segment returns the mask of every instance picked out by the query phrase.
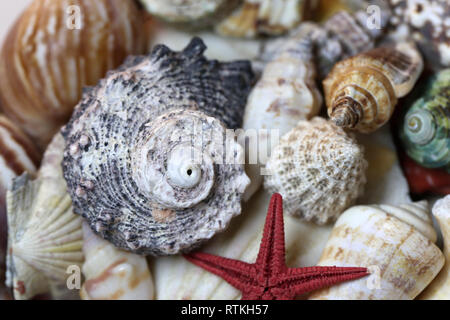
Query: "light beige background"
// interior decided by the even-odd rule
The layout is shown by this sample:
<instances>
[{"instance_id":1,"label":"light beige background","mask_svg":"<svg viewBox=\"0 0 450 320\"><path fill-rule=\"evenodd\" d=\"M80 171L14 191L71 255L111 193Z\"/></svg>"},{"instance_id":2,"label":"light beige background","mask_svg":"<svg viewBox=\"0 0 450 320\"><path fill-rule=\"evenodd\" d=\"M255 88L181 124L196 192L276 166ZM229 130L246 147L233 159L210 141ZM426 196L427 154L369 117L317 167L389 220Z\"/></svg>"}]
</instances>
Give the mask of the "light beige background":
<instances>
[{"instance_id":1,"label":"light beige background","mask_svg":"<svg viewBox=\"0 0 450 320\"><path fill-rule=\"evenodd\" d=\"M4 39L9 29L20 14L28 4L32 2L32 0L0 0L0 40L2 44Z\"/></svg>"}]
</instances>

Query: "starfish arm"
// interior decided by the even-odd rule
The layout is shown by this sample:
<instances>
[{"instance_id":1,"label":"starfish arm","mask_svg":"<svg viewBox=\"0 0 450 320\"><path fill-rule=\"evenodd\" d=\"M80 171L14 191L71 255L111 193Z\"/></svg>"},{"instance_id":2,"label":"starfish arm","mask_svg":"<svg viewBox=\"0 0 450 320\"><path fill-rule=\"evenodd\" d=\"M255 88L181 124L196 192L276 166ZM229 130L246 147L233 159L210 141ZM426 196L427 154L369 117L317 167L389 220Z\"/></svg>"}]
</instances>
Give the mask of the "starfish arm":
<instances>
[{"instance_id":1,"label":"starfish arm","mask_svg":"<svg viewBox=\"0 0 450 320\"><path fill-rule=\"evenodd\" d=\"M271 199L265 223L261 245L255 265L259 266L262 276L268 276L275 273L280 273L286 271L285 254L284 223L283 219L282 196L276 192Z\"/></svg>"},{"instance_id":2,"label":"starfish arm","mask_svg":"<svg viewBox=\"0 0 450 320\"><path fill-rule=\"evenodd\" d=\"M183 256L192 263L222 278L234 287L241 291L248 290L248 288L258 286L255 277L256 271L253 264L251 264L237 260L230 259L210 254L198 252L188 254Z\"/></svg>"}]
</instances>

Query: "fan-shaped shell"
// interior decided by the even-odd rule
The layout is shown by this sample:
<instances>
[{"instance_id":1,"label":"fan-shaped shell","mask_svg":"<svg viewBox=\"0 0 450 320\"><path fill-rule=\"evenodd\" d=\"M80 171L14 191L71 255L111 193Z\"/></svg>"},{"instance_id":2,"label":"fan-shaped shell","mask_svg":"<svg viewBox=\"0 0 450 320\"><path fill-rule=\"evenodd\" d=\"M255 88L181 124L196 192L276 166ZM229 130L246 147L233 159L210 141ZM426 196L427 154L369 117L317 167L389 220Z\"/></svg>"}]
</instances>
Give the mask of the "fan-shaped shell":
<instances>
[{"instance_id":1,"label":"fan-shaped shell","mask_svg":"<svg viewBox=\"0 0 450 320\"><path fill-rule=\"evenodd\" d=\"M364 279L353 281L315 292L311 295L311 299L367 299L371 300L408 299L414 299L431 282L441 269L444 263L444 257L441 251L434 243L436 239L436 233L433 227L427 202L422 202L397 206L384 205L364 206L356 206L343 213L337 221L326 245L318 265L326 265L347 266L356 265L370 268L372 274L371 279Z\"/></svg>"},{"instance_id":2,"label":"fan-shaped shell","mask_svg":"<svg viewBox=\"0 0 450 320\"><path fill-rule=\"evenodd\" d=\"M371 133L383 125L390 119L399 98L404 96L411 91L423 69L423 62L421 56L413 44L407 43L400 43L393 47L380 47L358 55L338 63L323 82L329 117L339 126L351 128L364 133Z\"/></svg>"},{"instance_id":3,"label":"fan-shaped shell","mask_svg":"<svg viewBox=\"0 0 450 320\"><path fill-rule=\"evenodd\" d=\"M283 197L284 211L289 214L301 217L306 220L313 220L318 223L322 224L335 219L361 195L366 181L365 173L367 163L363 155L363 148L357 144L354 138L346 134L344 130L322 118L317 117L309 121L300 121L297 126L281 138L280 142L275 148L266 166L266 175L264 179L264 186L270 193L279 192Z\"/></svg>"},{"instance_id":4,"label":"fan-shaped shell","mask_svg":"<svg viewBox=\"0 0 450 320\"><path fill-rule=\"evenodd\" d=\"M82 89L85 85L94 85L110 69L117 67L130 54L142 54L146 48L146 38L144 30L144 19L133 0L76 0L72 1L50 0L33 0L8 33L0 55L0 72L6 76L0 78L0 90L1 108L7 116L13 120L44 149L56 132L69 118L81 97Z\"/></svg>"},{"instance_id":5,"label":"fan-shaped shell","mask_svg":"<svg viewBox=\"0 0 450 320\"><path fill-rule=\"evenodd\" d=\"M235 140L234 134L228 134L225 126L235 128L240 125L243 108L253 77L250 64L246 62L221 63L206 60L203 55L205 47L202 41L196 37L183 52L174 52L164 46L157 46L148 57L133 57L117 71L113 72L86 96L78 106L71 120L63 131L67 143L63 165L64 173L76 212L86 218L94 231L117 246L138 253L157 255L172 254L188 250L226 227L232 217L240 214L242 194L249 182L243 168L243 150Z\"/></svg>"},{"instance_id":6,"label":"fan-shaped shell","mask_svg":"<svg viewBox=\"0 0 450 320\"><path fill-rule=\"evenodd\" d=\"M408 111L405 116L401 132L401 137L406 151L409 156L424 167L431 168L443 168L450 172L450 69L446 69L439 72L436 76L431 79L424 95L416 101Z\"/></svg>"},{"instance_id":7,"label":"fan-shaped shell","mask_svg":"<svg viewBox=\"0 0 450 320\"><path fill-rule=\"evenodd\" d=\"M49 151L44 157L42 165L46 172L35 181L31 181L29 175L25 174L15 180L7 196L8 233L7 284L14 289L14 298L19 299L29 299L36 295L54 290L62 290L59 294L67 295L68 291L66 282L69 275L67 271L70 266L80 266L83 260L83 255L81 249L82 241L81 218L73 214L70 197L66 191L66 184L62 176L61 163L64 145L62 135L57 135L49 147Z\"/></svg>"}]
</instances>

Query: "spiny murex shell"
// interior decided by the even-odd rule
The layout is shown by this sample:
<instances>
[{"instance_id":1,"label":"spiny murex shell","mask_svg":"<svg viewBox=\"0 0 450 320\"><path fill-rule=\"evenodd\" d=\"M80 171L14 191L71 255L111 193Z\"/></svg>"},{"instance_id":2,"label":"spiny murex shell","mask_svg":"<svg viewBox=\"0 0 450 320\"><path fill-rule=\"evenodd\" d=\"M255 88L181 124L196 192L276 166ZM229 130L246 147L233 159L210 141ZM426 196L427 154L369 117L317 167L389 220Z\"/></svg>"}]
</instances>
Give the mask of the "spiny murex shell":
<instances>
[{"instance_id":1,"label":"spiny murex shell","mask_svg":"<svg viewBox=\"0 0 450 320\"><path fill-rule=\"evenodd\" d=\"M70 296L66 283L71 272L67 273L69 267L76 266L80 267L83 260L81 218L73 213L70 197L66 191L66 184L62 176L60 164L62 160L64 141L59 133L51 143L45 154L37 180L31 181L29 175L25 174L14 180L13 185L7 196L8 231L7 284L14 289L14 298L19 299L28 299L38 294L46 293L51 291L55 298Z\"/></svg>"},{"instance_id":2,"label":"spiny murex shell","mask_svg":"<svg viewBox=\"0 0 450 320\"><path fill-rule=\"evenodd\" d=\"M363 133L371 133L383 125L390 119L399 98L403 97L411 91L423 69L423 61L420 54L412 43L398 43L395 47L382 47L371 50L338 63L323 82L328 112L331 119L339 126L355 129Z\"/></svg>"},{"instance_id":3,"label":"spiny murex shell","mask_svg":"<svg viewBox=\"0 0 450 320\"><path fill-rule=\"evenodd\" d=\"M432 224L427 201L422 202L405 204L400 206L381 205L363 206L355 206L344 212L336 222L318 265L353 266L368 267L375 276L370 283L365 279L361 279L314 292L311 296L312 299L367 299L372 300L413 299L434 279L441 269L444 263L444 256L435 243L437 236Z\"/></svg>"},{"instance_id":4,"label":"spiny murex shell","mask_svg":"<svg viewBox=\"0 0 450 320\"><path fill-rule=\"evenodd\" d=\"M424 95L416 101L408 111L404 119L404 123L401 129L401 136L405 149L409 156L424 167L433 168L443 168L450 172L450 69L445 69L436 74L429 82Z\"/></svg>"},{"instance_id":5,"label":"spiny murex shell","mask_svg":"<svg viewBox=\"0 0 450 320\"><path fill-rule=\"evenodd\" d=\"M300 121L297 126L281 138L280 142L275 148L266 166L267 174L264 181L264 186L270 193L277 192L283 196L283 204L285 212L289 214L299 216L306 220L313 220L318 223L322 224L335 219L361 195L366 181L365 171L367 167L367 162L364 158L363 147L359 146L353 137L346 134L344 130L325 119L316 117L310 121Z\"/></svg>"},{"instance_id":6,"label":"spiny murex shell","mask_svg":"<svg viewBox=\"0 0 450 320\"><path fill-rule=\"evenodd\" d=\"M244 105L253 77L250 64L246 62L221 63L206 60L203 55L205 47L200 39L194 38L184 51L176 53L162 45L157 46L149 56L131 58L123 67L112 73L85 97L78 106L70 122L63 130L66 141L63 169L76 212L86 218L94 231L117 246L137 253L157 255L170 254L186 251L224 229L232 218L241 212L241 196L249 182L243 168L243 149L235 140L234 134L226 134L226 127L235 128L240 125Z\"/></svg>"}]
</instances>

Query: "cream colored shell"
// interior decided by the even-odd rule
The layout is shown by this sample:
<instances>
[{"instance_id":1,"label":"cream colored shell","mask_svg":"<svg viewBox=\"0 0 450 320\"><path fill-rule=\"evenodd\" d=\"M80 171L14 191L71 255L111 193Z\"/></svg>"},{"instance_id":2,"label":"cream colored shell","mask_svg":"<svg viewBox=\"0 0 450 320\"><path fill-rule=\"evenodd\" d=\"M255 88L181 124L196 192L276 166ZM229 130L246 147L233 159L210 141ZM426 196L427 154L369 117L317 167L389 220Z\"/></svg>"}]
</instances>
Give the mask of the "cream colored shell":
<instances>
[{"instance_id":1,"label":"cream colored shell","mask_svg":"<svg viewBox=\"0 0 450 320\"><path fill-rule=\"evenodd\" d=\"M353 207L342 214L335 225L318 265L355 266L368 267L373 274L367 279L361 279L338 285L312 293L310 299L414 299L434 279L441 269L445 261L444 256L435 244L436 234L432 225L427 201L402 205L398 207L387 205L359 206Z\"/></svg>"},{"instance_id":2,"label":"cream colored shell","mask_svg":"<svg viewBox=\"0 0 450 320\"><path fill-rule=\"evenodd\" d=\"M363 192L366 181L365 173L367 166L367 162L364 158L363 147L358 145L353 137L349 135L342 129L322 118L317 117L309 121L299 121L296 127L281 138L280 142L275 148L266 166L265 187L270 193L279 192L283 197L283 205L285 213L293 215L322 224L335 219L346 209L353 204Z\"/></svg>"}]
</instances>

